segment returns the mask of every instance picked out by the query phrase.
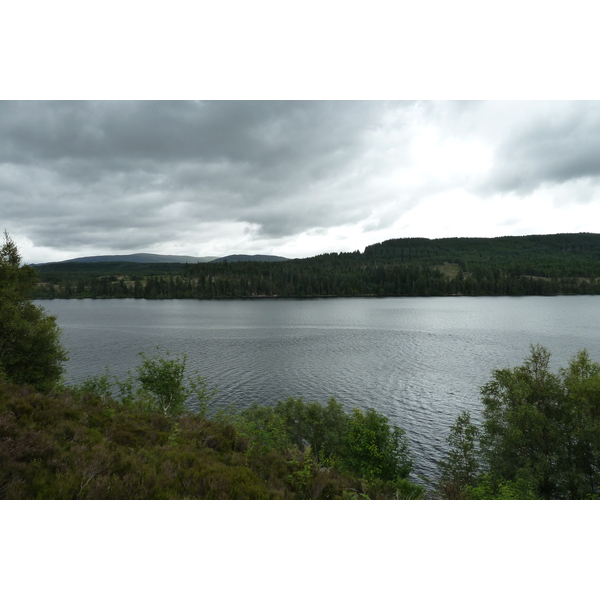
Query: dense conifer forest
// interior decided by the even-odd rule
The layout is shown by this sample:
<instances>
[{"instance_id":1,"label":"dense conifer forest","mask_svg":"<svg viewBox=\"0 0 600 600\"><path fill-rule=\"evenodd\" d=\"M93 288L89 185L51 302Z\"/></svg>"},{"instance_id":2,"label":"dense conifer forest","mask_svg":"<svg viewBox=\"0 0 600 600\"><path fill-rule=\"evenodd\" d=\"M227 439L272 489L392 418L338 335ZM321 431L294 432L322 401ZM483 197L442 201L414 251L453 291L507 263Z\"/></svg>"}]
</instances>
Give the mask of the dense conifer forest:
<instances>
[{"instance_id":1,"label":"dense conifer forest","mask_svg":"<svg viewBox=\"0 0 600 600\"><path fill-rule=\"evenodd\" d=\"M278 262L220 262L191 264L81 263L53 263L36 266L40 281L34 292L34 298L145 298L149 299L190 298L202 299L225 298L363 296L538 295L577 294L600 294L600 234L580 233L490 238L452 238L440 239L410 238L390 240L367 247L363 252L335 253Z\"/></svg>"}]
</instances>

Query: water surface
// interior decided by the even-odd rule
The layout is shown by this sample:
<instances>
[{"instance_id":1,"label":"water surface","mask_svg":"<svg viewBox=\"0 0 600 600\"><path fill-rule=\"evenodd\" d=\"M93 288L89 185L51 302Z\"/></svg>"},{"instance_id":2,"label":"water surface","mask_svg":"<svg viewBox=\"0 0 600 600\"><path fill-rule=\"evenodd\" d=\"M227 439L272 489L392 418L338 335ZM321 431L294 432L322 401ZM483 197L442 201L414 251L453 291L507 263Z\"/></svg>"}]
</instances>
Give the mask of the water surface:
<instances>
[{"instance_id":1,"label":"water surface","mask_svg":"<svg viewBox=\"0 0 600 600\"><path fill-rule=\"evenodd\" d=\"M492 369L516 366L528 355L530 343L542 343L553 353L553 369L563 366L578 351L587 347L593 359L600 361L600 338L599 333L600 296L556 297L361 298L304 300L56 300L38 301L51 314L56 315L63 333L62 342L70 354L66 375L66 381L76 383L89 376L101 374L107 365L115 376L123 376L139 362L138 352L153 354L157 348L187 354L189 369L200 371L218 391L214 406L268 404L293 396L324 403L333 395L348 407L375 408L408 433L417 474L432 477L436 472L435 463L443 451L448 430L460 410L471 410L476 421L480 416L479 388L489 379Z\"/></svg>"}]
</instances>

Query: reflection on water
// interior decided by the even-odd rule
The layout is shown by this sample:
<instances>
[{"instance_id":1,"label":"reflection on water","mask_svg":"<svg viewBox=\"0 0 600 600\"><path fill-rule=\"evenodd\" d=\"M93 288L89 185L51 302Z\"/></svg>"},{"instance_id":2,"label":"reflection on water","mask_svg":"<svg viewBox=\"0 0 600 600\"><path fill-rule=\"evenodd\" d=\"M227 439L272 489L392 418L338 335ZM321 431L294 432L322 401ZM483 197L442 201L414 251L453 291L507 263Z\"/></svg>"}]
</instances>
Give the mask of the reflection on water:
<instances>
[{"instance_id":1,"label":"reflection on water","mask_svg":"<svg viewBox=\"0 0 600 600\"><path fill-rule=\"evenodd\" d=\"M554 369L564 365L578 351L587 347L593 359L600 361L599 313L600 296L580 296L574 297L416 298L289 300L233 300L211 301L179 300L60 300L38 301L51 314L56 315L63 333L62 342L70 353L66 376L68 383L101 373L107 365L115 376L123 376L139 362L138 352L152 353L158 348L188 355L188 368L201 372L218 391L214 406L236 405L242 407L252 403L271 404L291 396L302 396L305 400L323 402L333 395L348 407L375 408L407 431L414 457L416 474L434 477L436 460L444 448L449 428L460 410L471 410L477 422L480 412L478 392L494 368L515 367L527 356L530 343L542 343L552 352Z\"/></svg>"}]
</instances>

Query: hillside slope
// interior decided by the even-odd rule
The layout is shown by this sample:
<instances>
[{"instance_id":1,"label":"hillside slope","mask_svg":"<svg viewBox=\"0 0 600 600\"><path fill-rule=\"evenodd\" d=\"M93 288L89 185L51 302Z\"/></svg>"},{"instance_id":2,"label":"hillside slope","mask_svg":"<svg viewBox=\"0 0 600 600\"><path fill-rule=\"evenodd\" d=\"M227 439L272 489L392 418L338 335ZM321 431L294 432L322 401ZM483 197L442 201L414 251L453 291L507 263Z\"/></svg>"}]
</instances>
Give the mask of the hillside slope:
<instances>
[{"instance_id":1,"label":"hillside slope","mask_svg":"<svg viewBox=\"0 0 600 600\"><path fill-rule=\"evenodd\" d=\"M409 238L389 240L369 246L363 252L331 253L310 258L279 261L229 261L186 264L149 264L113 263L44 265L38 269L42 283L36 292L38 298L62 297L207 298L305 297L340 296L407 296L600 294L600 234L582 233L492 238L449 238L441 239Z\"/></svg>"},{"instance_id":2,"label":"hillside slope","mask_svg":"<svg viewBox=\"0 0 600 600\"><path fill-rule=\"evenodd\" d=\"M208 262L215 259L215 257L198 257L174 255L164 255L148 253L135 253L127 255L104 255L81 257L61 261L61 264L66 263L93 263L116 262L153 263L185 263Z\"/></svg>"}]
</instances>

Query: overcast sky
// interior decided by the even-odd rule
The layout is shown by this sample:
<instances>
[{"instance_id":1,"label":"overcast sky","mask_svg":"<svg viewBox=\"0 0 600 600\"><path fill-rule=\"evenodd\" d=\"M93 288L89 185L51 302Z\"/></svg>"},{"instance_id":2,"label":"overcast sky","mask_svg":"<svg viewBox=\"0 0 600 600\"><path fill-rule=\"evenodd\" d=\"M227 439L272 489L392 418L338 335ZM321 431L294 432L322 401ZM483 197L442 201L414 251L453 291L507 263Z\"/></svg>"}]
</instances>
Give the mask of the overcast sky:
<instances>
[{"instance_id":1,"label":"overcast sky","mask_svg":"<svg viewBox=\"0 0 600 600\"><path fill-rule=\"evenodd\" d=\"M574 102L419 102L331 101L86 102L0 101L0 224L18 244L26 262L44 262L88 255L144 252L212 257L238 253L307 257L325 252L363 250L366 245L392 238L519 235L600 230L600 102Z\"/></svg>"}]
</instances>

